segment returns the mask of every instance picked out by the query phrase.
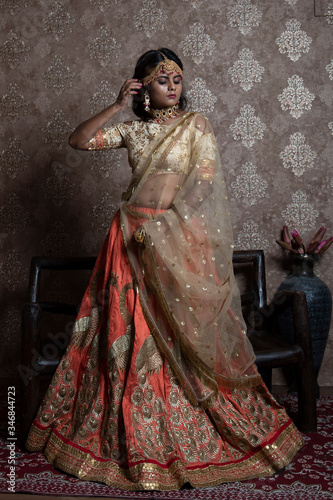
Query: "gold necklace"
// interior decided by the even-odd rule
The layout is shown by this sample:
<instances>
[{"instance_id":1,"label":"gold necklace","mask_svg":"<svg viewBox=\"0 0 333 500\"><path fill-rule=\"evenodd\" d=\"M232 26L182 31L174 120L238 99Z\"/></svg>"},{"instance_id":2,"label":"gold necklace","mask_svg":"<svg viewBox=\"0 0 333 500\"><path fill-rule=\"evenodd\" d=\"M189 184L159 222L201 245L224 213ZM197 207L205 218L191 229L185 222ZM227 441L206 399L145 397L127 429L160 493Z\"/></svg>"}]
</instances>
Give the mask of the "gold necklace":
<instances>
[{"instance_id":1,"label":"gold necklace","mask_svg":"<svg viewBox=\"0 0 333 500\"><path fill-rule=\"evenodd\" d=\"M153 115L153 116L149 121L155 122L157 123L161 123L171 118L175 118L175 117L179 116L180 112L179 108L179 104L178 103L173 106L165 108L159 109L150 109L149 113Z\"/></svg>"}]
</instances>

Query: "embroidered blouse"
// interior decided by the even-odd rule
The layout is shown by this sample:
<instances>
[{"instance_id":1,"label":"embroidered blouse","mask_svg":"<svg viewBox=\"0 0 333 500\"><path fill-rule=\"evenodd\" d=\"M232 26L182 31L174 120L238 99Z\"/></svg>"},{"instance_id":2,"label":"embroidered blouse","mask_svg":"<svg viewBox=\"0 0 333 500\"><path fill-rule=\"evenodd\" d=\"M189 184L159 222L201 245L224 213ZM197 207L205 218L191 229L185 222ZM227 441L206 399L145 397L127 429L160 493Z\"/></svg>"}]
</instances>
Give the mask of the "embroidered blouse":
<instances>
[{"instance_id":1,"label":"embroidered blouse","mask_svg":"<svg viewBox=\"0 0 333 500\"><path fill-rule=\"evenodd\" d=\"M113 125L99 130L89 143L89 150L94 150L113 149L126 147L128 152L128 158L129 164L133 173L136 168L142 155L148 146L156 137L160 132L162 127L166 128L173 125L164 125L152 122L146 122L135 120L130 124L122 123ZM185 161L187 156L191 154L192 146L198 141L202 134L199 127L195 129L195 137L190 138L188 133L185 133L177 142L169 153L167 158L163 165L159 164L156 169L152 170L149 177L160 174L172 173L181 174L188 174L186 167L189 163ZM212 143L212 148L207 157L208 158L215 159L215 147ZM202 176L208 173L201 171Z\"/></svg>"}]
</instances>

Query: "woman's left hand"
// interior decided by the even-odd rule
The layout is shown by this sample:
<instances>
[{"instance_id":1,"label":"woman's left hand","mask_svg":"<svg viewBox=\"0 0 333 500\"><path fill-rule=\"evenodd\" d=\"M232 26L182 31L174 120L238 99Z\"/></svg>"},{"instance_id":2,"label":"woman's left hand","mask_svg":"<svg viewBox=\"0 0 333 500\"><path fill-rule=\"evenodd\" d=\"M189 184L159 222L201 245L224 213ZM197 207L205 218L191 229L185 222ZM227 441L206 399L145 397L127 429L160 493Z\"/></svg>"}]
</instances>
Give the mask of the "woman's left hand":
<instances>
[{"instance_id":1,"label":"woman's left hand","mask_svg":"<svg viewBox=\"0 0 333 500\"><path fill-rule=\"evenodd\" d=\"M142 83L137 79L128 79L122 86L120 90L114 105L122 109L127 105L128 100L131 95L133 95L137 94L142 87Z\"/></svg>"}]
</instances>

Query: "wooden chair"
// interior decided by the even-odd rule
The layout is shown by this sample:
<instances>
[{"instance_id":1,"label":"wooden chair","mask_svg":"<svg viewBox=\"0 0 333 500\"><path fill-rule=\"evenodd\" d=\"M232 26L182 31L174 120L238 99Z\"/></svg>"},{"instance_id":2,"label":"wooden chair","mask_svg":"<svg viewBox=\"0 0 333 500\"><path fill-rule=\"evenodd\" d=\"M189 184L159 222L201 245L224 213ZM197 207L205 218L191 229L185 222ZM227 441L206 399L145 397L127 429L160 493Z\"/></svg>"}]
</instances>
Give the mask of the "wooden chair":
<instances>
[{"instance_id":1,"label":"wooden chair","mask_svg":"<svg viewBox=\"0 0 333 500\"><path fill-rule=\"evenodd\" d=\"M59 257L32 257L29 282L29 302L24 305L22 313L22 363L18 368L21 379L21 399L24 410L21 415L20 430L20 438L23 445L42 398L54 372L60 361L69 339L68 330L78 311L78 304L57 302L46 302L39 299L42 270L50 270L54 272L65 271L77 271L92 270L96 261L96 257L63 258ZM50 323L58 315L64 315L64 323L61 332L55 335L44 336L42 331L41 320L46 316Z\"/></svg>"},{"instance_id":2,"label":"wooden chair","mask_svg":"<svg viewBox=\"0 0 333 500\"><path fill-rule=\"evenodd\" d=\"M307 308L305 292L288 290L277 293L271 303L267 304L264 254L263 250L250 250L248 251L235 251L233 255L233 263L236 275L238 266L242 266L242 272L247 275L251 291L242 295L242 304L243 312L248 328L248 336L253 346L256 357L256 364L268 389L271 390L272 382L272 368L294 367L296 377L298 400L298 414L297 425L304 432L316 432L317 426L315 384L315 376L313 364L311 336ZM293 343L286 340L283 334L283 325L286 315L286 311L290 312L294 329L294 339Z\"/></svg>"},{"instance_id":3,"label":"wooden chair","mask_svg":"<svg viewBox=\"0 0 333 500\"><path fill-rule=\"evenodd\" d=\"M267 306L265 278L264 255L260 249L255 251L234 251L233 261L236 274L240 272L246 276L247 283L246 292L242 294L242 303L249 330L249 337L254 347L258 368L267 386L271 389L271 373L273 368L289 365L296 366L298 386L298 426L304 431L316 431L316 402L313 382L314 378L310 335L305 296L303 292L284 291L278 300ZM22 316L22 363L19 367L22 383L21 395L22 401L21 440L24 441L47 386L61 358L66 345L66 335L49 338L43 337L40 326L41 320L46 314L61 314L74 320L78 310L78 305L58 302L45 302L39 299L41 276L43 270L61 271L84 270L92 270L97 257L60 258L34 257L31 263L29 290L29 302L24 306ZM279 336L277 317L287 308L291 306L294 323L295 343L292 345Z\"/></svg>"}]
</instances>

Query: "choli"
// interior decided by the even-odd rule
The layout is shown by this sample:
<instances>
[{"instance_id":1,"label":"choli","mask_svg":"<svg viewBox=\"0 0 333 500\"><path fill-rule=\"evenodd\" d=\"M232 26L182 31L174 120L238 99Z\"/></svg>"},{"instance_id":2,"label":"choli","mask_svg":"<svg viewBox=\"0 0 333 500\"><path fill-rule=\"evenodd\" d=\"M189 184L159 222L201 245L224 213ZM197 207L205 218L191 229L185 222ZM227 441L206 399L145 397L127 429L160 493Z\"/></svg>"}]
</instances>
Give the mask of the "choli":
<instances>
[{"instance_id":1,"label":"choli","mask_svg":"<svg viewBox=\"0 0 333 500\"><path fill-rule=\"evenodd\" d=\"M157 137L163 128L168 128L173 125L166 125L150 122L144 122L139 120L135 120L129 124L125 123L115 124L99 130L96 134L89 142L89 150L98 150L113 149L125 147L128 152L128 160L133 173L138 165L142 156L147 149ZM188 175L189 162L195 145L203 135L199 125L191 131L187 129L177 141L173 143L172 147L162 161L154 162L154 166L149 173L149 178L161 174L181 174ZM209 142L205 144L206 152L206 160L200 164L200 168L196 176L203 179L208 179L212 177L211 159L214 158L216 146L212 134L206 134Z\"/></svg>"}]
</instances>

